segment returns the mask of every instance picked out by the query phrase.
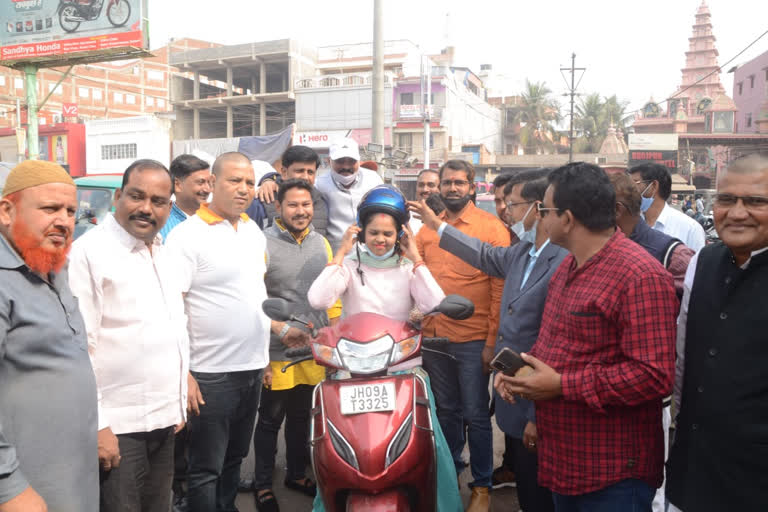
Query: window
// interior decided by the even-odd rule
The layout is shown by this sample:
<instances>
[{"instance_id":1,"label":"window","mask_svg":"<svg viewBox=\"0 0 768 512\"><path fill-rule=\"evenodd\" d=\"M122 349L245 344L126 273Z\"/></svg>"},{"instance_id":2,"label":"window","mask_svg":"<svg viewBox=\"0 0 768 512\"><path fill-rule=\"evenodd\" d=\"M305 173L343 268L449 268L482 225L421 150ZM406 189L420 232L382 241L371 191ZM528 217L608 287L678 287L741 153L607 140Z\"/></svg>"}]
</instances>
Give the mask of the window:
<instances>
[{"instance_id":1,"label":"window","mask_svg":"<svg viewBox=\"0 0 768 512\"><path fill-rule=\"evenodd\" d=\"M126 103L132 105L134 105L136 102L136 97L132 94L127 94L125 98L126 98Z\"/></svg>"},{"instance_id":2,"label":"window","mask_svg":"<svg viewBox=\"0 0 768 512\"><path fill-rule=\"evenodd\" d=\"M750 87L751 89L754 88L755 79L755 75L751 75L749 78L750 82Z\"/></svg>"},{"instance_id":3,"label":"window","mask_svg":"<svg viewBox=\"0 0 768 512\"><path fill-rule=\"evenodd\" d=\"M134 75L138 75L140 70L139 66L133 66L132 70L132 74Z\"/></svg>"},{"instance_id":4,"label":"window","mask_svg":"<svg viewBox=\"0 0 768 512\"><path fill-rule=\"evenodd\" d=\"M57 87L57 84L53 83L49 83L48 86L48 92L50 93L57 94L61 94L61 87L60 83Z\"/></svg>"},{"instance_id":5,"label":"window","mask_svg":"<svg viewBox=\"0 0 768 512\"><path fill-rule=\"evenodd\" d=\"M117 92L113 94L114 102L119 103L123 103L124 96L123 93L117 93Z\"/></svg>"},{"instance_id":6,"label":"window","mask_svg":"<svg viewBox=\"0 0 768 512\"><path fill-rule=\"evenodd\" d=\"M123 144L101 145L101 156L102 160L134 159L137 157L137 144L134 143L130 144Z\"/></svg>"},{"instance_id":7,"label":"window","mask_svg":"<svg viewBox=\"0 0 768 512\"><path fill-rule=\"evenodd\" d=\"M81 98L89 98L90 96L89 89L86 87L79 87L78 90L78 96Z\"/></svg>"},{"instance_id":8,"label":"window","mask_svg":"<svg viewBox=\"0 0 768 512\"><path fill-rule=\"evenodd\" d=\"M743 87L743 83L741 82L740 81L737 85L738 90L738 94L741 95L742 95Z\"/></svg>"},{"instance_id":9,"label":"window","mask_svg":"<svg viewBox=\"0 0 768 512\"><path fill-rule=\"evenodd\" d=\"M163 81L164 75L165 74L161 71L153 70L148 70L147 73L147 77L149 80L156 81Z\"/></svg>"},{"instance_id":10,"label":"window","mask_svg":"<svg viewBox=\"0 0 768 512\"><path fill-rule=\"evenodd\" d=\"M764 67L765 77L765 81L768 82L768 67L766 67L765 69ZM4 85L4 82L1 84L0 85Z\"/></svg>"},{"instance_id":11,"label":"window","mask_svg":"<svg viewBox=\"0 0 768 512\"><path fill-rule=\"evenodd\" d=\"M403 105L413 105L413 93L401 93L400 98L400 104Z\"/></svg>"},{"instance_id":12,"label":"window","mask_svg":"<svg viewBox=\"0 0 768 512\"><path fill-rule=\"evenodd\" d=\"M752 126L752 113L747 113L745 117L746 119L745 126L748 128Z\"/></svg>"},{"instance_id":13,"label":"window","mask_svg":"<svg viewBox=\"0 0 768 512\"><path fill-rule=\"evenodd\" d=\"M24 89L24 84L23 79L19 78L15 78L14 81L14 85L16 89Z\"/></svg>"},{"instance_id":14,"label":"window","mask_svg":"<svg viewBox=\"0 0 768 512\"><path fill-rule=\"evenodd\" d=\"M95 89L91 92L93 92L93 99L96 100L101 100L102 98L102 91L99 89Z\"/></svg>"},{"instance_id":15,"label":"window","mask_svg":"<svg viewBox=\"0 0 768 512\"><path fill-rule=\"evenodd\" d=\"M411 152L412 148L412 133L402 133L398 135L398 146L400 150L407 152Z\"/></svg>"},{"instance_id":16,"label":"window","mask_svg":"<svg viewBox=\"0 0 768 512\"><path fill-rule=\"evenodd\" d=\"M3 86L3 88L6 84L6 77L2 75L0 75L0 86Z\"/></svg>"},{"instance_id":17,"label":"window","mask_svg":"<svg viewBox=\"0 0 768 512\"><path fill-rule=\"evenodd\" d=\"M154 98L150 97L146 97L146 105L149 106L154 106Z\"/></svg>"},{"instance_id":18,"label":"window","mask_svg":"<svg viewBox=\"0 0 768 512\"><path fill-rule=\"evenodd\" d=\"M165 108L165 100L163 99L157 99L157 107L160 108Z\"/></svg>"}]
</instances>

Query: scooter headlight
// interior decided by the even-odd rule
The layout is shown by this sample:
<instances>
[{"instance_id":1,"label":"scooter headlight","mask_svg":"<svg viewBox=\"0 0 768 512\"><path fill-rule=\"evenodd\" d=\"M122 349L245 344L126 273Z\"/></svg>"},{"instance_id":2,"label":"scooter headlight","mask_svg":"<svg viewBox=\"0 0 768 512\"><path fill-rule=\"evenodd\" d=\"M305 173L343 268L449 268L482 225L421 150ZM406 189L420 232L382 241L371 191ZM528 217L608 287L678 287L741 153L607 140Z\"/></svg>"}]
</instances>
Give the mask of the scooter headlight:
<instances>
[{"instance_id":1,"label":"scooter headlight","mask_svg":"<svg viewBox=\"0 0 768 512\"><path fill-rule=\"evenodd\" d=\"M395 344L392 349L390 365L393 365L411 356L416 350L419 344L420 335L417 335L403 340Z\"/></svg>"},{"instance_id":2,"label":"scooter headlight","mask_svg":"<svg viewBox=\"0 0 768 512\"><path fill-rule=\"evenodd\" d=\"M345 339L341 339L337 345L337 349L343 363L344 368L353 373L366 374L379 372L387 369L393 349L394 341L388 334L376 340L365 343L358 343Z\"/></svg>"}]
</instances>

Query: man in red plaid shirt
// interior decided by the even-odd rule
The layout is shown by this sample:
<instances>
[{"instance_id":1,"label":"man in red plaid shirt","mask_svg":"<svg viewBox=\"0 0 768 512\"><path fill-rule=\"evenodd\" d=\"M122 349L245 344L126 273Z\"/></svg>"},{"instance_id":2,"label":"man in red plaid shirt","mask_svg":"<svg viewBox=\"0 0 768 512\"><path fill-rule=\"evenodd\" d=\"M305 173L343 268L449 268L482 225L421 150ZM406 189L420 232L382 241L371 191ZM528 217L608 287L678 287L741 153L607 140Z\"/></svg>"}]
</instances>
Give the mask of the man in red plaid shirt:
<instances>
[{"instance_id":1,"label":"man in red plaid shirt","mask_svg":"<svg viewBox=\"0 0 768 512\"><path fill-rule=\"evenodd\" d=\"M551 279L539 337L530 354L522 356L535 370L527 377L497 376L496 387L507 401L520 396L536 401L540 484L551 489L557 512L637 510L650 511L655 490L662 482L664 455L661 415L663 398L671 393L674 370L674 352L678 304L672 278L657 260L615 228L615 192L608 178L598 166L573 162L550 173L549 186L540 207L543 228L549 233L550 239L570 252Z\"/></svg>"}]
</instances>

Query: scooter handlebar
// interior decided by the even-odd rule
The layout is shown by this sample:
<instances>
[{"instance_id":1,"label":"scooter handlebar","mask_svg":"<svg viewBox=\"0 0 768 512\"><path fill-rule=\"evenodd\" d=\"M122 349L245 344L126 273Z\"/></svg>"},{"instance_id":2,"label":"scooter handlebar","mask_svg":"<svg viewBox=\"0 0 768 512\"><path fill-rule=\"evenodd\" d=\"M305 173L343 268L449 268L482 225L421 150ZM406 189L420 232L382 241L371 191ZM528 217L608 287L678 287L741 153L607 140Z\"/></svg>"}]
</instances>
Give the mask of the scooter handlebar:
<instances>
[{"instance_id":1,"label":"scooter handlebar","mask_svg":"<svg viewBox=\"0 0 768 512\"><path fill-rule=\"evenodd\" d=\"M294 358L307 356L312 354L311 347L307 346L301 346L303 347L290 348L286 349L285 353L287 357L292 359Z\"/></svg>"}]
</instances>

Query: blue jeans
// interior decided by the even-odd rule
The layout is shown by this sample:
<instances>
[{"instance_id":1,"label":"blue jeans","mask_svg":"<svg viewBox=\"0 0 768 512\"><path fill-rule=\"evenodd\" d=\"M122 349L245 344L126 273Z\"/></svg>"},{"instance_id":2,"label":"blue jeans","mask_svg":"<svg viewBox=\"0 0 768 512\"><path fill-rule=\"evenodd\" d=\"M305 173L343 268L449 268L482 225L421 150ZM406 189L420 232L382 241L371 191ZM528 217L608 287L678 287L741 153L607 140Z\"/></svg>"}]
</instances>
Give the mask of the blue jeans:
<instances>
[{"instance_id":1,"label":"blue jeans","mask_svg":"<svg viewBox=\"0 0 768 512\"><path fill-rule=\"evenodd\" d=\"M207 373L191 372L196 380L206 405L201 406L199 416L189 415L189 455L188 500L190 512L236 512L235 501L237 494L241 462L248 453L261 391L263 370L223 373Z\"/></svg>"},{"instance_id":2,"label":"blue jeans","mask_svg":"<svg viewBox=\"0 0 768 512\"><path fill-rule=\"evenodd\" d=\"M470 486L491 487L493 466L492 431L489 409L489 376L483 373L482 352L485 345L485 340L456 343L450 343L446 350L457 360L442 355L429 352L423 352L423 365L430 377L440 424L452 454L457 474L465 468L461 456L466 441L465 434L466 430L469 444L471 470L474 481Z\"/></svg>"},{"instance_id":3,"label":"blue jeans","mask_svg":"<svg viewBox=\"0 0 768 512\"><path fill-rule=\"evenodd\" d=\"M602 489L581 495L569 496L553 493L553 498L555 506L555 512L650 512L652 508L652 503L656 490L643 481L636 479L627 479Z\"/></svg>"}]
</instances>

